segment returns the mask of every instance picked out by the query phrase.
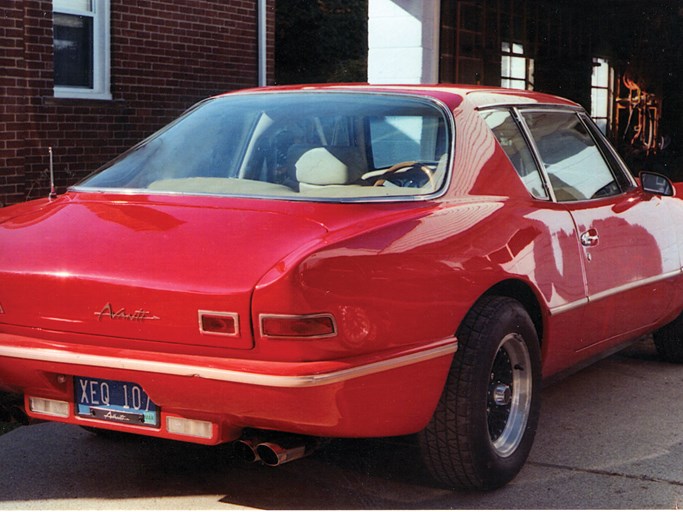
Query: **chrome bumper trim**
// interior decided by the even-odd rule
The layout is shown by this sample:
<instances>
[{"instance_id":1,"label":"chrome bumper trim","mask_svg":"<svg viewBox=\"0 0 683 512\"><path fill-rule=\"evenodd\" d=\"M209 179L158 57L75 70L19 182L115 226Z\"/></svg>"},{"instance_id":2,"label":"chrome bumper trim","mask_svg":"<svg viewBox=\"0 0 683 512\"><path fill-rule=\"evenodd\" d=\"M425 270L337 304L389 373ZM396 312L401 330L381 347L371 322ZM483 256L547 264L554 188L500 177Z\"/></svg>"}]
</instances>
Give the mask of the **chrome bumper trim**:
<instances>
[{"instance_id":1,"label":"chrome bumper trim","mask_svg":"<svg viewBox=\"0 0 683 512\"><path fill-rule=\"evenodd\" d=\"M162 374L184 377L194 377L218 381L270 387L291 388L302 388L328 385L403 367L452 354L457 351L458 343L454 337L443 340L444 344L433 348L388 359L325 373L302 375L274 375L174 363L168 363L138 359L127 359L51 349L47 349L7 346L0 346L0 357L107 368Z\"/></svg>"}]
</instances>

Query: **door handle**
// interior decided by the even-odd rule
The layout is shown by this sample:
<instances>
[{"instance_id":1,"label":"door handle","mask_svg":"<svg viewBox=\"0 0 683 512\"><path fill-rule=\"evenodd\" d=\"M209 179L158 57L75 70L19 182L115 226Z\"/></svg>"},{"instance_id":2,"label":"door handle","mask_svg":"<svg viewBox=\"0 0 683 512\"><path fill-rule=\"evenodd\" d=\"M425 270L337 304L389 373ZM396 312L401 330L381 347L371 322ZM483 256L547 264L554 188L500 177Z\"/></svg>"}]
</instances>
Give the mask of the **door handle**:
<instances>
[{"instance_id":1,"label":"door handle","mask_svg":"<svg viewBox=\"0 0 683 512\"><path fill-rule=\"evenodd\" d=\"M585 247L593 247L597 245L599 241L599 236L597 230L591 229L581 234L580 239L581 244Z\"/></svg>"}]
</instances>

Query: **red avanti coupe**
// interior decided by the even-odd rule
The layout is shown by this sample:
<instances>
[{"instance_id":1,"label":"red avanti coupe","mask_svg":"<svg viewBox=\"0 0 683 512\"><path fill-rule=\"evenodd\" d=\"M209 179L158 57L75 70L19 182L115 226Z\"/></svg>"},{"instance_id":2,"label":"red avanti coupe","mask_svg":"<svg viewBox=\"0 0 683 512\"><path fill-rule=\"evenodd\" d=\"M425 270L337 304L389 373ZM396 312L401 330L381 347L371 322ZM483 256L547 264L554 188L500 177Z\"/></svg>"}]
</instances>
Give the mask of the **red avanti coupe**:
<instances>
[{"instance_id":1,"label":"red avanti coupe","mask_svg":"<svg viewBox=\"0 0 683 512\"><path fill-rule=\"evenodd\" d=\"M273 465L303 455L322 438L417 435L422 461L439 484L458 488L485 489L502 486L518 473L529 453L538 423L540 382L612 352L640 336L653 331L658 351L667 359L681 362L683 204L668 179L646 172L636 181L582 108L567 100L531 92L448 86L335 86L248 90L208 99L61 195L0 209L0 390L23 396L29 417L64 422L105 432L111 430L207 444L237 441L247 456Z\"/></svg>"}]
</instances>

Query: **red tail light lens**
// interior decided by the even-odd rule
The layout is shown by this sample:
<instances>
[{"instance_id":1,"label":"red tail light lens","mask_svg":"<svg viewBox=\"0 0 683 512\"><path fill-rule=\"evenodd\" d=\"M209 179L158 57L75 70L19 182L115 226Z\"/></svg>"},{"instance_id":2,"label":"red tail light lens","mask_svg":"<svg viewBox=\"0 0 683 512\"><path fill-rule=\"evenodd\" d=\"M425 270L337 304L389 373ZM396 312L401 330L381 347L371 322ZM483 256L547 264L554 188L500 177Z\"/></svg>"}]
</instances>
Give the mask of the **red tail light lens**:
<instances>
[{"instance_id":1,"label":"red tail light lens","mask_svg":"<svg viewBox=\"0 0 683 512\"><path fill-rule=\"evenodd\" d=\"M261 315L261 333L263 337L282 338L323 338L337 335L336 325L333 316L329 314L319 314L317 315L305 315L301 316L293 315Z\"/></svg>"},{"instance_id":2,"label":"red tail light lens","mask_svg":"<svg viewBox=\"0 0 683 512\"><path fill-rule=\"evenodd\" d=\"M227 336L235 336L239 335L239 326L238 315L234 313L230 313L206 311L199 311L199 324L200 332L207 334L211 334Z\"/></svg>"}]
</instances>

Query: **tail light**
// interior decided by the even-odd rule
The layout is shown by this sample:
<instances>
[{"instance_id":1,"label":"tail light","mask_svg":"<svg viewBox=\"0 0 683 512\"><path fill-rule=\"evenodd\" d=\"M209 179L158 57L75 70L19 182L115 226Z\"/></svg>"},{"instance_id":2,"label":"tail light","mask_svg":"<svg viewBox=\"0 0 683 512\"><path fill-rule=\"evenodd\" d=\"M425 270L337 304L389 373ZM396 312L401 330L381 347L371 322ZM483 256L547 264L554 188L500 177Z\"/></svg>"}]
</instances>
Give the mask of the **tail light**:
<instances>
[{"instance_id":1,"label":"tail light","mask_svg":"<svg viewBox=\"0 0 683 512\"><path fill-rule=\"evenodd\" d=\"M324 338L336 336L337 332L336 324L334 318L331 314L299 315L287 315L263 314L260 316L261 336L268 338Z\"/></svg>"},{"instance_id":2,"label":"tail light","mask_svg":"<svg viewBox=\"0 0 683 512\"><path fill-rule=\"evenodd\" d=\"M68 402L43 398L33 397L28 397L29 410L34 413L57 417L66 418L70 417L70 405Z\"/></svg>"},{"instance_id":3,"label":"tail light","mask_svg":"<svg viewBox=\"0 0 683 512\"><path fill-rule=\"evenodd\" d=\"M166 428L169 433L191 437L196 437L206 439L212 439L214 436L214 424L210 422L171 416L166 416Z\"/></svg>"},{"instance_id":4,"label":"tail light","mask_svg":"<svg viewBox=\"0 0 683 512\"><path fill-rule=\"evenodd\" d=\"M239 336L239 319L237 314L233 313L206 311L199 311L199 324L200 332L204 334L210 334L226 336Z\"/></svg>"}]
</instances>

